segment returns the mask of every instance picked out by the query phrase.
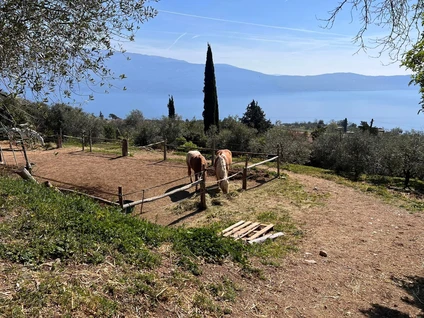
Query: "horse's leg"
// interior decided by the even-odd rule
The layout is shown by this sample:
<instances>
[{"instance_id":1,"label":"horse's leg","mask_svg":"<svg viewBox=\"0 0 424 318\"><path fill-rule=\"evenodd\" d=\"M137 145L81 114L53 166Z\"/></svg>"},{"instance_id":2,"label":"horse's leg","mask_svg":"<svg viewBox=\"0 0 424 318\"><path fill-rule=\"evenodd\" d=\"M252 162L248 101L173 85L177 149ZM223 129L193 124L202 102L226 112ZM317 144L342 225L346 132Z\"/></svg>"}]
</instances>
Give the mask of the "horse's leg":
<instances>
[{"instance_id":1,"label":"horse's leg","mask_svg":"<svg viewBox=\"0 0 424 318\"><path fill-rule=\"evenodd\" d=\"M191 169L189 165L188 167L188 175L190 178L190 183L193 183L191 172Z\"/></svg>"}]
</instances>

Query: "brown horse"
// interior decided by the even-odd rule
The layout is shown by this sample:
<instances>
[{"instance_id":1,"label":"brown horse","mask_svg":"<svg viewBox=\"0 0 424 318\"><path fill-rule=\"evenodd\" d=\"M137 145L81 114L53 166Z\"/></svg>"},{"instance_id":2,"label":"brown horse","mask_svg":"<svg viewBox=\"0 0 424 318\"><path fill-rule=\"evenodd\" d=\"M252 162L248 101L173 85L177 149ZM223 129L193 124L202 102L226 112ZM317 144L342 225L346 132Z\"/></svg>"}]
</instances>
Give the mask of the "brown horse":
<instances>
[{"instance_id":1,"label":"brown horse","mask_svg":"<svg viewBox=\"0 0 424 318\"><path fill-rule=\"evenodd\" d=\"M232 162L232 154L230 150L226 149L221 149L223 150L218 150L216 153L217 156L214 163L215 171L215 173L217 180L219 186L223 192L224 193L228 193L228 184L229 186L228 175L229 169Z\"/></svg>"},{"instance_id":2,"label":"brown horse","mask_svg":"<svg viewBox=\"0 0 424 318\"><path fill-rule=\"evenodd\" d=\"M191 169L193 169L195 177L195 181L199 180L198 179L201 174L203 165L204 165L206 169L207 164L206 160L204 157L199 151L193 150L194 151L189 151L186 156L186 161L188 169L188 175L190 178L190 182L193 183L193 180L191 174ZM198 188L196 184L196 192Z\"/></svg>"}]
</instances>

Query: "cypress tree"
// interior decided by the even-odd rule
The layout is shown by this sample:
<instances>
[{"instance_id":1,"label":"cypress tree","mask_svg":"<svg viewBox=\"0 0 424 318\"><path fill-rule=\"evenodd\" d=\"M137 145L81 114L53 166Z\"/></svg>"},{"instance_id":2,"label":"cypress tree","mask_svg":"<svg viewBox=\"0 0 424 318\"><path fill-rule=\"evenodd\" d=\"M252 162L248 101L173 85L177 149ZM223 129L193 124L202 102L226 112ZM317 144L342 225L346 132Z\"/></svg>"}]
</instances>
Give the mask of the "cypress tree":
<instances>
[{"instance_id":1,"label":"cypress tree","mask_svg":"<svg viewBox=\"0 0 424 318\"><path fill-rule=\"evenodd\" d=\"M168 105L167 104L168 108L168 117L171 118L175 118L175 109L174 102L172 94L169 98Z\"/></svg>"},{"instance_id":2,"label":"cypress tree","mask_svg":"<svg viewBox=\"0 0 424 318\"><path fill-rule=\"evenodd\" d=\"M205 70L204 87L203 91L204 95L204 109L203 113L204 123L204 128L205 134L213 124L215 125L219 132L219 116L218 101L215 76L213 59L212 52L209 42L208 45L206 61Z\"/></svg>"}]
</instances>

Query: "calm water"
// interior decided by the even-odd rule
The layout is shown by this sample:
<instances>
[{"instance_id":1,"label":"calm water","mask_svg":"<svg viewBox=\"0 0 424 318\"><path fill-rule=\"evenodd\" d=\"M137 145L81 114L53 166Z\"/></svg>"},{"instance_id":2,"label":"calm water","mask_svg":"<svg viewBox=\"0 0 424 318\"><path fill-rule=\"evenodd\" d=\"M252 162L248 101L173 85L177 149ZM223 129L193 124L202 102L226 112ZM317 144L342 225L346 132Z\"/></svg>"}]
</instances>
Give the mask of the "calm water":
<instances>
[{"instance_id":1,"label":"calm water","mask_svg":"<svg viewBox=\"0 0 424 318\"><path fill-rule=\"evenodd\" d=\"M333 92L317 92L283 93L276 95L252 96L231 96L219 95L220 118L237 115L241 117L245 111L248 104L253 99L257 100L267 116L273 123L278 120L285 122L293 122L312 121L322 119L326 122L348 118L349 122L359 123L362 119L369 122L373 117L374 125L388 129L400 127L406 130L414 129L424 131L424 114L417 115L417 111L420 110L418 89L416 90L381 91ZM111 112L123 118L133 109L140 109L146 118L158 118L163 115L167 116L168 112L167 106L168 96L161 97L128 93L123 92L118 94L96 95L95 100L82 106L85 111L98 115L100 110L107 117ZM198 119L202 119L203 103L203 95L185 97L174 94L176 112L184 118L192 119L194 117Z\"/></svg>"}]
</instances>

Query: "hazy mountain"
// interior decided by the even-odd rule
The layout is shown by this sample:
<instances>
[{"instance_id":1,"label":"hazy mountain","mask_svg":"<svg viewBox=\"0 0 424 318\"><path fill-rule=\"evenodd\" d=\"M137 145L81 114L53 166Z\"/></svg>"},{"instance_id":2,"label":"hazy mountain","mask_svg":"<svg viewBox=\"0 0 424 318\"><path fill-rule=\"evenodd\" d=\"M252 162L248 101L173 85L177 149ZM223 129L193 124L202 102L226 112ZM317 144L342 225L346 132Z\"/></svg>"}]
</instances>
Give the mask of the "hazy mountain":
<instances>
[{"instance_id":1,"label":"hazy mountain","mask_svg":"<svg viewBox=\"0 0 424 318\"><path fill-rule=\"evenodd\" d=\"M241 117L252 99L257 100L269 119L273 122L280 120L284 122L303 121L318 119L331 120L348 118L356 123L373 118L387 127L421 127L421 116L416 116L419 105L419 91L417 86L408 86L411 76L367 76L350 73L340 73L311 76L284 76L268 75L223 64L215 64L220 118L222 119L230 115ZM202 118L203 104L204 64L194 64L174 59L136 54L128 54L130 61L121 55L115 55L108 64L116 74L125 74L127 78L114 83L118 88L111 89L109 94L94 93L95 100L82 104L83 110L98 115L100 111L106 116L112 113L124 118L133 109L139 109L146 118L157 118L168 115L167 103L169 94L174 96L176 113L184 118ZM127 90L121 90L125 86Z\"/></svg>"},{"instance_id":2,"label":"hazy mountain","mask_svg":"<svg viewBox=\"0 0 424 318\"><path fill-rule=\"evenodd\" d=\"M246 93L273 93L308 91L371 91L392 90L417 89L412 86L408 86L410 75L394 76L367 76L350 73L338 73L310 76L268 75L223 64L215 64L215 69L218 91L219 95L223 94L238 95ZM160 57L137 54L128 54L130 61L118 56L113 57L110 62L110 66L118 74L124 73L128 79L118 83L119 86L126 86L129 92L160 95L176 94L189 95L201 92L203 88L204 64L192 64L184 61Z\"/></svg>"}]
</instances>

